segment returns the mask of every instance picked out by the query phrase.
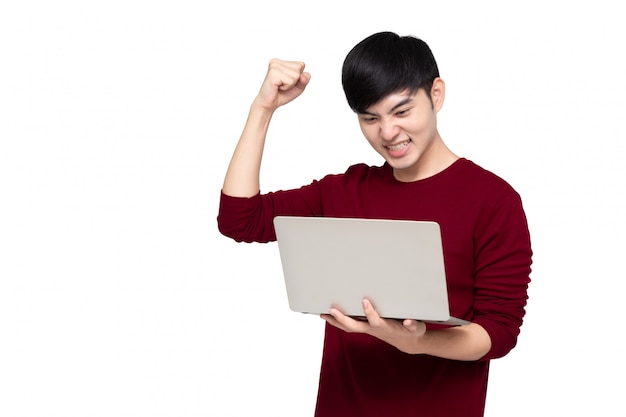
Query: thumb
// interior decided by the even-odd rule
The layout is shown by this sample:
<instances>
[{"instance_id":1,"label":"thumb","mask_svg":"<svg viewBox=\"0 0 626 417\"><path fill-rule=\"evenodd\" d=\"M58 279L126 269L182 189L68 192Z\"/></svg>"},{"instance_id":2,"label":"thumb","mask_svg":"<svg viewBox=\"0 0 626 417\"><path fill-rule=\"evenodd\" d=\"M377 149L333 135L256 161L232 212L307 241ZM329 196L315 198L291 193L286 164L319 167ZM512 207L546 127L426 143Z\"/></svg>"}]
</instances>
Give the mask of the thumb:
<instances>
[{"instance_id":1,"label":"thumb","mask_svg":"<svg viewBox=\"0 0 626 417\"><path fill-rule=\"evenodd\" d=\"M311 78L311 74L307 72L303 72L300 77L298 83L295 85L298 87L304 89L308 84Z\"/></svg>"},{"instance_id":2,"label":"thumb","mask_svg":"<svg viewBox=\"0 0 626 417\"><path fill-rule=\"evenodd\" d=\"M289 89L296 88L302 90L304 90L308 84L311 78L311 77L310 73L304 72L303 72L298 79L295 84L293 84L289 85L285 84L279 86L279 90L284 91L291 90Z\"/></svg>"}]
</instances>

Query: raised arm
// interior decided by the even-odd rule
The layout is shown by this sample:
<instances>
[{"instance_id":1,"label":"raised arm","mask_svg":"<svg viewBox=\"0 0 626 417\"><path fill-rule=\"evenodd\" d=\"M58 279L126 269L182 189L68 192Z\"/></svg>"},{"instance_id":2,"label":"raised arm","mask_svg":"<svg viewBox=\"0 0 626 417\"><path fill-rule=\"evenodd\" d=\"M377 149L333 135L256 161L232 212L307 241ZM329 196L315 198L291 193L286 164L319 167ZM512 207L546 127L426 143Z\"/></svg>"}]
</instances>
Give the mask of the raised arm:
<instances>
[{"instance_id":1,"label":"raised arm","mask_svg":"<svg viewBox=\"0 0 626 417\"><path fill-rule=\"evenodd\" d=\"M224 181L222 190L224 194L235 197L251 197L258 193L260 189L259 176L264 145L270 121L275 110L279 107L292 101L303 92L310 79L310 74L304 72L305 65L303 62L285 61L273 59L269 62L268 71L258 94L251 105L246 123L229 165Z\"/></svg>"}]
</instances>

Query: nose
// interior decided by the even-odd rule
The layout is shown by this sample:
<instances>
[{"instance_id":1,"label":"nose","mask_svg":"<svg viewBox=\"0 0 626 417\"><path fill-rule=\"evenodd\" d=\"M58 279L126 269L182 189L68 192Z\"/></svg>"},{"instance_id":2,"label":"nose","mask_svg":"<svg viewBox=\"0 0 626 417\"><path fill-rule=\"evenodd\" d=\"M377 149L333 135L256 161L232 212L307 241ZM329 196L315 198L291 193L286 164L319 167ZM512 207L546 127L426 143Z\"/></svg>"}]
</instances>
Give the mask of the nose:
<instances>
[{"instance_id":1,"label":"nose","mask_svg":"<svg viewBox=\"0 0 626 417\"><path fill-rule=\"evenodd\" d=\"M399 134L399 129L397 125L393 119L380 119L380 134L382 139L386 141L391 141Z\"/></svg>"}]
</instances>

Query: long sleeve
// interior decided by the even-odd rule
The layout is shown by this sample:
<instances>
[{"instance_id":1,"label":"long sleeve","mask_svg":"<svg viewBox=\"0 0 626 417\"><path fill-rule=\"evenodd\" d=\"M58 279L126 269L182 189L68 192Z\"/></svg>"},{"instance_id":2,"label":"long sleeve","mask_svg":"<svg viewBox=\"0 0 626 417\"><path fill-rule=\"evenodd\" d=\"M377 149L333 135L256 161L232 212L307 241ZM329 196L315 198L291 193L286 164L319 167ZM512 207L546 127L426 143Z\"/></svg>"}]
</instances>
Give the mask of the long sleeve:
<instances>
[{"instance_id":1,"label":"long sleeve","mask_svg":"<svg viewBox=\"0 0 626 417\"><path fill-rule=\"evenodd\" d=\"M222 234L240 242L259 242L264 243L276 240L273 224L273 218L278 215L291 215L312 216L321 214L319 185L317 181L313 181L311 184L297 189L260 194L248 198L228 196L222 192L220 196L220 202L217 220L219 230Z\"/></svg>"},{"instance_id":2,"label":"long sleeve","mask_svg":"<svg viewBox=\"0 0 626 417\"><path fill-rule=\"evenodd\" d=\"M474 250L475 264L475 284L474 321L487 330L492 340L492 348L483 359L492 359L504 356L515 346L525 312L531 264L530 260L532 255L529 232L521 201L516 193L510 192L492 210L485 212L476 226Z\"/></svg>"}]
</instances>

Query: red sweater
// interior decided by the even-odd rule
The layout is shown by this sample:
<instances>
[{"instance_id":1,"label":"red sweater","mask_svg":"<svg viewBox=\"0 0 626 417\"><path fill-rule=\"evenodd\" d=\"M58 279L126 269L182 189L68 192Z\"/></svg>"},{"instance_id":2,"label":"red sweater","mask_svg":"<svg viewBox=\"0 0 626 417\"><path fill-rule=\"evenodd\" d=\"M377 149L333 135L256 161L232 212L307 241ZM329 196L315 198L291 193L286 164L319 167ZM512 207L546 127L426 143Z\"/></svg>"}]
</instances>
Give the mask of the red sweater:
<instances>
[{"instance_id":1,"label":"red sweater","mask_svg":"<svg viewBox=\"0 0 626 417\"><path fill-rule=\"evenodd\" d=\"M461 158L445 170L427 179L406 183L395 180L390 166L372 167L361 164L350 167L344 174L327 176L302 188L259 195L249 198L238 198L221 195L218 225L220 232L238 241L268 242L276 240L272 220L277 215L319 216L430 220L438 222L441 228L448 285L451 315L481 324L491 337L492 348L481 361L468 362L448 360L426 355L409 355L369 335L345 333L327 324L326 328L316 413L317 417L342 417L483 416L487 386L489 360L506 355L515 345L525 311L532 253L526 219L518 193L503 180L466 159ZM393 254L389 254L389 261L393 263Z\"/></svg>"}]
</instances>

